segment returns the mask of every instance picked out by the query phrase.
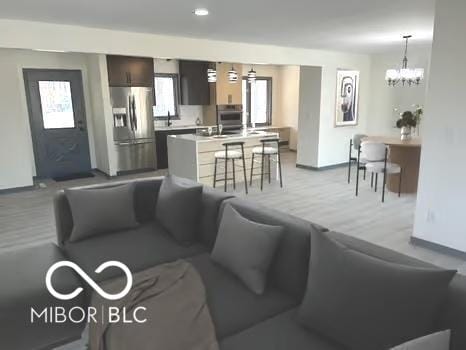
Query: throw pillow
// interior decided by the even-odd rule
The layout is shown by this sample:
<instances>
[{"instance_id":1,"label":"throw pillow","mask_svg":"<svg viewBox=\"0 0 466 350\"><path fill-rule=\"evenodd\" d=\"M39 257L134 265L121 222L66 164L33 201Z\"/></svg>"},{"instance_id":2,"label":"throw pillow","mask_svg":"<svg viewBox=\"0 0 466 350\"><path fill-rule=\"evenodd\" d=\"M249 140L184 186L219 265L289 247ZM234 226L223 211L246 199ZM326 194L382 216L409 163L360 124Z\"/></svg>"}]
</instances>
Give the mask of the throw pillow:
<instances>
[{"instance_id":1,"label":"throw pillow","mask_svg":"<svg viewBox=\"0 0 466 350\"><path fill-rule=\"evenodd\" d=\"M450 346L450 330L446 330L409 341L401 345L395 347L390 350L449 350Z\"/></svg>"},{"instance_id":2,"label":"throw pillow","mask_svg":"<svg viewBox=\"0 0 466 350\"><path fill-rule=\"evenodd\" d=\"M202 192L202 185L189 180L169 175L163 179L156 205L156 218L165 229L181 244L188 245L194 242L198 231L201 206Z\"/></svg>"},{"instance_id":3,"label":"throw pillow","mask_svg":"<svg viewBox=\"0 0 466 350\"><path fill-rule=\"evenodd\" d=\"M217 238L211 256L212 260L218 263L238 277L250 290L259 295L264 293L266 284L267 273L278 246L279 241L282 234L283 228L279 226L273 226L254 222L247 219L242 216L228 203L224 209L223 215L221 220Z\"/></svg>"},{"instance_id":4,"label":"throw pillow","mask_svg":"<svg viewBox=\"0 0 466 350\"><path fill-rule=\"evenodd\" d=\"M431 333L434 328L434 320L440 307L446 296L448 286L456 271L405 266L385 261L351 249L331 239L324 233L316 231L311 238L311 252L307 290L299 311L299 319L303 325L328 337L353 350L381 350L393 347L406 341Z\"/></svg>"},{"instance_id":5,"label":"throw pillow","mask_svg":"<svg viewBox=\"0 0 466 350\"><path fill-rule=\"evenodd\" d=\"M103 188L64 189L70 206L73 220L73 227L69 241L73 242L87 238L96 235L108 232L132 228L138 225L134 210L134 186L132 183Z\"/></svg>"}]
</instances>

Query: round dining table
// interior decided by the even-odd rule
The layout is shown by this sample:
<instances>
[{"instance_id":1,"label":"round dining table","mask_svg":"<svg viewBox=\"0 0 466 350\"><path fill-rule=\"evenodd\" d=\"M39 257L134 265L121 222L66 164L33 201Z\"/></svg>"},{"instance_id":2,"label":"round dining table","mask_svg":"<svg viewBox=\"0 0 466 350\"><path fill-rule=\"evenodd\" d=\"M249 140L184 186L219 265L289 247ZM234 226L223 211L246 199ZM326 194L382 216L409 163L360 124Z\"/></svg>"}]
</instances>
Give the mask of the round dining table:
<instances>
[{"instance_id":1,"label":"round dining table","mask_svg":"<svg viewBox=\"0 0 466 350\"><path fill-rule=\"evenodd\" d=\"M386 144L389 148L389 157L388 161L398 164L402 169L402 176L401 193L416 193L417 191L419 173L421 149L421 139L417 137L409 140L403 141L398 137L368 136L361 141L377 142ZM398 192L399 174L394 174L387 177L387 189L392 192Z\"/></svg>"}]
</instances>

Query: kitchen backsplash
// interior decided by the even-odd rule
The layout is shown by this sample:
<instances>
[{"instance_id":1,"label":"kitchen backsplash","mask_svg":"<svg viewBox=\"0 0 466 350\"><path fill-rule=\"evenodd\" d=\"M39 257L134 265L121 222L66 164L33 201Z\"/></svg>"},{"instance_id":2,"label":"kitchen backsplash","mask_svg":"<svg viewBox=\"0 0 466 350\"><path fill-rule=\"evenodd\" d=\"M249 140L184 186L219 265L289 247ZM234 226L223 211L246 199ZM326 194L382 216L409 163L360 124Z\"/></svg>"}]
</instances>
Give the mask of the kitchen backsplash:
<instances>
[{"instance_id":1,"label":"kitchen backsplash","mask_svg":"<svg viewBox=\"0 0 466 350\"><path fill-rule=\"evenodd\" d=\"M173 126L182 125L195 125L198 117L202 124L203 120L203 110L202 106L179 105L179 109L180 119L172 119ZM155 126L166 126L166 120L155 120Z\"/></svg>"}]
</instances>

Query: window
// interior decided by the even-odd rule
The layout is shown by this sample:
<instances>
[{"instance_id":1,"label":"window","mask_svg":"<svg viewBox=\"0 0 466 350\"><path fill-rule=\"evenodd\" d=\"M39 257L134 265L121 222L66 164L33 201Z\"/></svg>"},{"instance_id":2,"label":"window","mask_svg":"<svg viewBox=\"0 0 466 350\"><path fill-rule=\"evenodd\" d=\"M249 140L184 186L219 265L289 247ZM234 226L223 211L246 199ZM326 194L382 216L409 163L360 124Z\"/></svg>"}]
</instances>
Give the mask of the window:
<instances>
[{"instance_id":1,"label":"window","mask_svg":"<svg viewBox=\"0 0 466 350\"><path fill-rule=\"evenodd\" d=\"M74 116L71 93L70 81L39 81L39 90L42 112L43 123L44 129L51 129L74 128L75 124Z\"/></svg>"},{"instance_id":2,"label":"window","mask_svg":"<svg viewBox=\"0 0 466 350\"><path fill-rule=\"evenodd\" d=\"M271 125L272 121L271 108L272 110L272 78L268 77L258 77L254 83L248 84L247 77L243 77L242 85L243 83L243 108L246 113L244 114L247 124L251 125L255 122L255 125Z\"/></svg>"},{"instance_id":3,"label":"window","mask_svg":"<svg viewBox=\"0 0 466 350\"><path fill-rule=\"evenodd\" d=\"M168 115L168 111L171 117L178 117L178 74L167 74L157 73L154 78L155 100L156 104L153 108L154 118L165 119Z\"/></svg>"}]
</instances>

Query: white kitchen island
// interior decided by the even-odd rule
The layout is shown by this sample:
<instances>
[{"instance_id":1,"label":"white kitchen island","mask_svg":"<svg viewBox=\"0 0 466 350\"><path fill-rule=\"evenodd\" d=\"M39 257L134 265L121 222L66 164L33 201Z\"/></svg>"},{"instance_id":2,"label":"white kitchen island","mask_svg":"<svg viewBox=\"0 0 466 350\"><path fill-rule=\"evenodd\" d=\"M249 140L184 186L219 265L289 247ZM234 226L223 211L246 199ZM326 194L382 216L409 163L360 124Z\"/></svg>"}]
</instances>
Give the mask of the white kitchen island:
<instances>
[{"instance_id":1,"label":"white kitchen island","mask_svg":"<svg viewBox=\"0 0 466 350\"><path fill-rule=\"evenodd\" d=\"M278 138L279 134L275 132L257 131L248 130L236 135L230 135L220 138L213 136L202 136L193 134L175 135L171 135L167 137L168 155L168 169L170 174L191 179L198 182L211 186L213 185L213 179L215 158L214 152L225 150L223 143L244 141L244 147L247 179L249 179L251 166L252 147L262 146L260 140L268 138ZM236 183L243 183L242 161L236 161ZM219 159L217 171L217 179L223 179L224 175L224 161ZM272 163L271 174L272 178L276 180L277 174L277 168L276 163ZM260 163L254 163L254 174L260 175ZM227 165L230 179L232 167L231 162ZM264 172L268 170L267 163L264 166ZM216 186L222 186L223 182L218 182ZM260 157L256 157L256 159L260 161Z\"/></svg>"}]
</instances>

